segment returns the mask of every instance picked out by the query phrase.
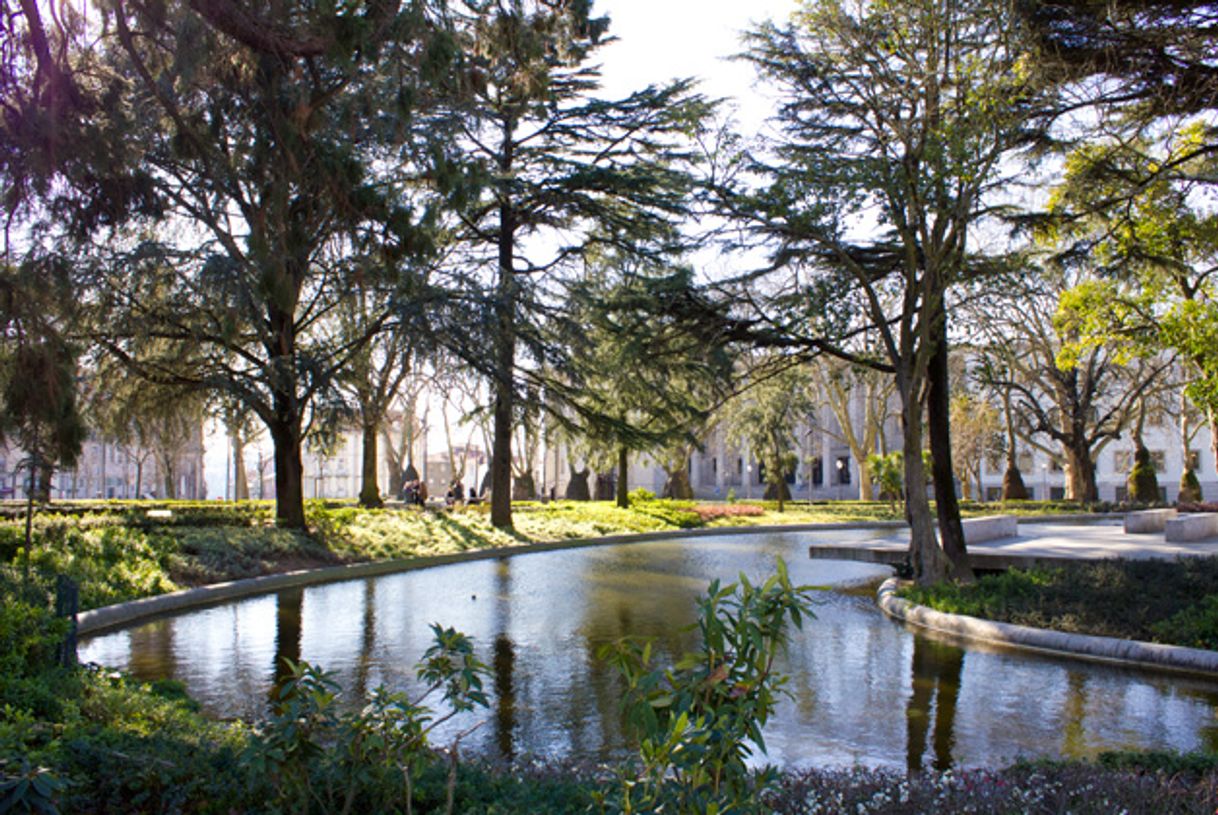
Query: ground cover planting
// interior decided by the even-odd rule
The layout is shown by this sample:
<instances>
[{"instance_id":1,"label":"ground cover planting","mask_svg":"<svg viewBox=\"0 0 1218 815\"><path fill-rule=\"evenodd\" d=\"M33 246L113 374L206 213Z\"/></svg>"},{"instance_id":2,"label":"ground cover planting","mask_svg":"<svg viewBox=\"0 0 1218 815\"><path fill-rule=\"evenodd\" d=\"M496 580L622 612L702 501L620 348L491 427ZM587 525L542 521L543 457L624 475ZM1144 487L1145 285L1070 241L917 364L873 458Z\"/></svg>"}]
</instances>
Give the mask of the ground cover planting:
<instances>
[{"instance_id":1,"label":"ground cover planting","mask_svg":"<svg viewBox=\"0 0 1218 815\"><path fill-rule=\"evenodd\" d=\"M1213 649L1218 646L1218 558L1190 558L1173 562L1156 560L1088 562L1059 567L1016 570L983 577L973 584L944 583L925 588L911 586L901 592L907 599L943 612L969 615L993 620L1069 632L1150 641Z\"/></svg>"}]
</instances>

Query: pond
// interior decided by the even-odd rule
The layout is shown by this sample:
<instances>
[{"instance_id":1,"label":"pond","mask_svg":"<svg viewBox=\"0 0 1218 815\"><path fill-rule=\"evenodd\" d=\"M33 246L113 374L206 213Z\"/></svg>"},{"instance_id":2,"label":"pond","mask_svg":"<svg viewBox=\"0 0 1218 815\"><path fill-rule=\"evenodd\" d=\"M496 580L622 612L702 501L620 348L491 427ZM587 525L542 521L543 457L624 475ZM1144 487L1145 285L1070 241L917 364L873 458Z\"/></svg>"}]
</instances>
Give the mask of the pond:
<instances>
[{"instance_id":1,"label":"pond","mask_svg":"<svg viewBox=\"0 0 1218 815\"><path fill-rule=\"evenodd\" d=\"M413 667L430 643L429 622L455 627L474 637L479 657L492 669L490 708L452 721L448 736L478 725L462 742L463 749L511 757L534 754L593 761L614 760L626 751L618 707L621 686L613 672L594 657L597 645L627 635L651 637L665 665L696 644L685 627L694 621L695 600L713 578L766 577L782 556L797 583L845 585L887 576L889 569L868 564L808 559L807 544L885 536L886 531L836 530L831 532L739 534L535 553L290 590L174 616L82 641L80 658L126 670L140 679L178 678L212 716L257 718L265 712L284 657L307 660L332 672L349 699L358 700L380 684L400 690L415 687ZM815 618L795 633L780 668L791 676L787 698L765 732L771 762L786 766L1001 766L1021 756L1085 757L1104 750L1129 748L1218 749L1218 682L970 646L962 647L911 633L877 611L870 591L833 590L820 593Z\"/></svg>"}]
</instances>

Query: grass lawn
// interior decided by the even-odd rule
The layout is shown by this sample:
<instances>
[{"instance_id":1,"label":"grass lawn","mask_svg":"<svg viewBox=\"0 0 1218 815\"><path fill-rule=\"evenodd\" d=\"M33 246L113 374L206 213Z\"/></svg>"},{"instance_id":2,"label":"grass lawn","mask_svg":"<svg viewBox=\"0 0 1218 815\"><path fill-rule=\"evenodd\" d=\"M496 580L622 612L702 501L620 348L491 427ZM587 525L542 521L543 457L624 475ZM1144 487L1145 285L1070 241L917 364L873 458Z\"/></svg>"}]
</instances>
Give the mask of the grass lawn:
<instances>
[{"instance_id":1,"label":"grass lawn","mask_svg":"<svg viewBox=\"0 0 1218 815\"><path fill-rule=\"evenodd\" d=\"M692 528L883 521L901 521L901 509L884 502L789 502L780 514L774 501L716 504L632 498L630 508L619 508L611 502L520 502L514 507L514 530L501 530L491 526L486 506L437 512L400 508L369 511L347 503L314 501L307 504L310 535L274 528L270 502L60 502L35 514L31 567L44 574L65 573L80 582L83 609L200 585L297 569L356 562L418 557L561 540ZM19 563L25 525L20 506L9 504L0 520L0 563ZM999 510L998 505L965 504L964 513L972 516L1004 511L1029 516L1048 512L1079 511L1077 507L1056 503L1027 502ZM170 509L169 517L148 518L149 508Z\"/></svg>"}]
</instances>

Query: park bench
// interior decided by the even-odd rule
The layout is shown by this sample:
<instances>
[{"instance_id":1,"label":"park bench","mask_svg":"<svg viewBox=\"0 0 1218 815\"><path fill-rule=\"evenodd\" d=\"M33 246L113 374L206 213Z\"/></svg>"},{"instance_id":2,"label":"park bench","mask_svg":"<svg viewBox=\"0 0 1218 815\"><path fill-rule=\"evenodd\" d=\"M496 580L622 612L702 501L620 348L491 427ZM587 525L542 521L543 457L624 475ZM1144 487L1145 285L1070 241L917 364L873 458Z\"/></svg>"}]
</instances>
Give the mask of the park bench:
<instances>
[{"instance_id":1,"label":"park bench","mask_svg":"<svg viewBox=\"0 0 1218 815\"><path fill-rule=\"evenodd\" d=\"M1124 516L1124 533L1129 534L1164 533L1166 523L1177 517L1177 510L1173 508L1166 508L1129 512Z\"/></svg>"},{"instance_id":2,"label":"park bench","mask_svg":"<svg viewBox=\"0 0 1218 815\"><path fill-rule=\"evenodd\" d=\"M1218 536L1218 513L1196 513L1181 516L1167 521L1165 525L1165 540L1169 542L1182 542L1202 540Z\"/></svg>"}]
</instances>

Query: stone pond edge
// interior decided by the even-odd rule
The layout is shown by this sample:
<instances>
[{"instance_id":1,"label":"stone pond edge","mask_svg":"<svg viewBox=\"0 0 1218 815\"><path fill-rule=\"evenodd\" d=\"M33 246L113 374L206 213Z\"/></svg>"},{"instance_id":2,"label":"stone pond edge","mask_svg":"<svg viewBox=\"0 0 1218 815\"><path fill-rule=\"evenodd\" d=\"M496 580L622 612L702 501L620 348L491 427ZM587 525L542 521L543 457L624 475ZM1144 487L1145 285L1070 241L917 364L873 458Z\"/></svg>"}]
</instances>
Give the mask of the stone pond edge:
<instances>
[{"instance_id":1,"label":"stone pond edge","mask_svg":"<svg viewBox=\"0 0 1218 815\"><path fill-rule=\"evenodd\" d=\"M541 552L596 546L657 541L673 538L706 537L731 535L854 529L897 529L906 525L898 520L853 522L697 528L621 534L486 548L447 554L367 562L300 570L218 583L125 602L80 612L77 621L77 635L90 636L163 616L284 589L378 576L439 566Z\"/></svg>"},{"instance_id":2,"label":"stone pond edge","mask_svg":"<svg viewBox=\"0 0 1218 815\"><path fill-rule=\"evenodd\" d=\"M1076 634L993 621L970 616L940 612L898 597L896 593L905 582L894 577L883 582L877 591L876 600L879 607L889 617L905 623L968 640L994 644L1058 656L1067 656L1105 663L1213 676L1218 674L1218 652L1201 649L1100 636Z\"/></svg>"}]
</instances>

